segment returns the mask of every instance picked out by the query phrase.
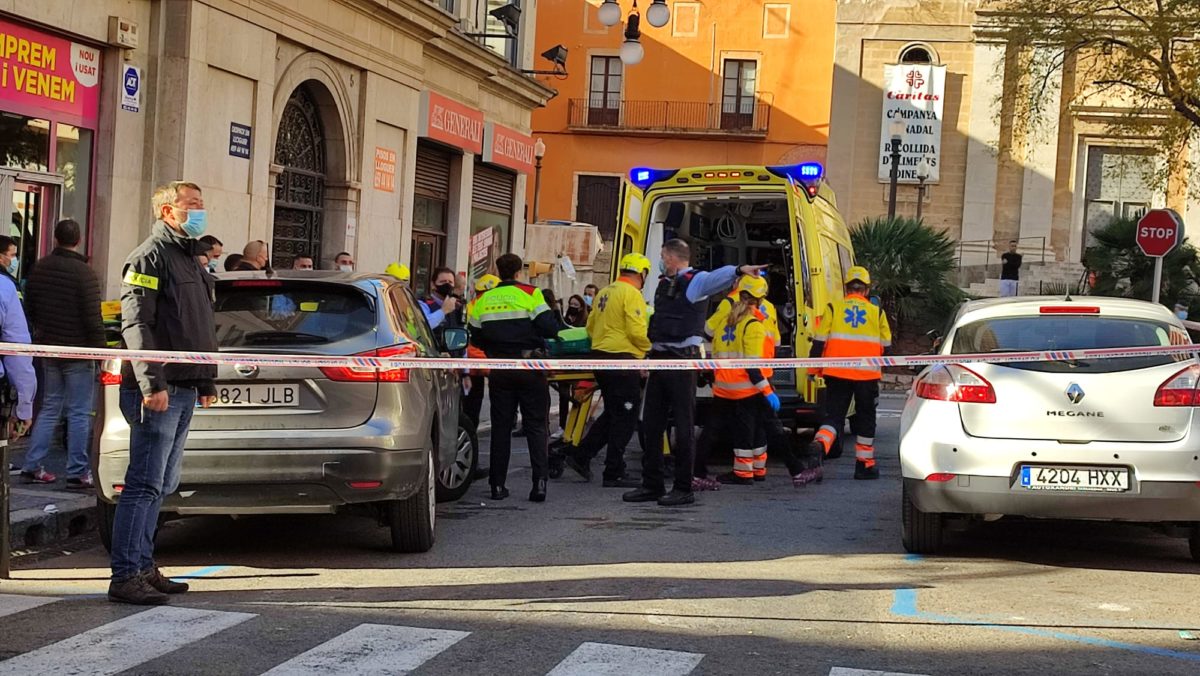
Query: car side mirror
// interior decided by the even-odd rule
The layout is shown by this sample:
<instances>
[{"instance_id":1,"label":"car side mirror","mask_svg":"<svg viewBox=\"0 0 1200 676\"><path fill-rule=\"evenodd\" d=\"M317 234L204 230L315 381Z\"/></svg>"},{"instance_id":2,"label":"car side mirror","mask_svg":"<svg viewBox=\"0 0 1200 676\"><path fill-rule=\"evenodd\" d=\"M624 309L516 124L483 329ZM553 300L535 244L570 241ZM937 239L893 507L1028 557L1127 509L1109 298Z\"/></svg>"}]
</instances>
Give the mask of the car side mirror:
<instances>
[{"instance_id":1,"label":"car side mirror","mask_svg":"<svg viewBox=\"0 0 1200 676\"><path fill-rule=\"evenodd\" d=\"M442 338L444 347L447 352L454 352L462 350L466 348L468 344L468 333L466 329L462 328L446 328L443 333Z\"/></svg>"}]
</instances>

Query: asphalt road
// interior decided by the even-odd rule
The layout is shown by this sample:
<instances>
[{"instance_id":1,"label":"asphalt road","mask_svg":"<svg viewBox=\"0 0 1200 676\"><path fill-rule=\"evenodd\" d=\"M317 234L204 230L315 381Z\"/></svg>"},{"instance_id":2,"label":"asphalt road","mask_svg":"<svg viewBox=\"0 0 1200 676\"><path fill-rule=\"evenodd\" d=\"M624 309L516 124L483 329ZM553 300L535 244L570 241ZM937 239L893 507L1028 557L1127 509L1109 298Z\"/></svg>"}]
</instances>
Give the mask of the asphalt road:
<instances>
[{"instance_id":1,"label":"asphalt road","mask_svg":"<svg viewBox=\"0 0 1200 676\"><path fill-rule=\"evenodd\" d=\"M493 504L480 484L460 503L440 506L438 544L430 554L406 556L387 553L387 531L361 518L198 519L169 523L160 534L160 560L169 574L191 576L194 589L167 609L148 610L110 604L100 596L106 588L106 556L92 540L20 560L15 581L0 583L0 673L275 674L402 673L471 675L830 674L1199 674L1200 640L1186 640L1181 629L1200 635L1200 567L1188 558L1186 542L1132 527L1096 524L994 522L956 536L944 557L907 557L900 547L896 399L884 399L880 436L882 481L853 482L850 458L832 461L825 484L797 491L776 466L766 484L702 494L696 506L678 509L623 504L619 490L561 480L552 483L547 504L525 502L529 477L524 454L515 458L510 500Z\"/></svg>"}]
</instances>

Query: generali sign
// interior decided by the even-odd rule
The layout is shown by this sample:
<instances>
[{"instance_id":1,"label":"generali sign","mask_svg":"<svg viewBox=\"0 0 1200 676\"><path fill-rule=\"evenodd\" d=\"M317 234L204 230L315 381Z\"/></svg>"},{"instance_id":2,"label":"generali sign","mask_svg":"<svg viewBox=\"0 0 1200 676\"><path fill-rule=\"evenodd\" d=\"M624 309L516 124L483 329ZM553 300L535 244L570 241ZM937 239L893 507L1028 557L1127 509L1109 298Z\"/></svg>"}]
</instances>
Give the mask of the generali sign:
<instances>
[{"instance_id":1,"label":"generali sign","mask_svg":"<svg viewBox=\"0 0 1200 676\"><path fill-rule=\"evenodd\" d=\"M482 153L484 148L484 134L485 126L483 113L468 107L439 94L426 90L422 95L419 123L419 135L476 154Z\"/></svg>"},{"instance_id":2,"label":"generali sign","mask_svg":"<svg viewBox=\"0 0 1200 676\"><path fill-rule=\"evenodd\" d=\"M524 174L532 173L535 167L534 140L530 136L509 128L493 123L489 123L486 128L483 161L505 167Z\"/></svg>"},{"instance_id":3,"label":"generali sign","mask_svg":"<svg viewBox=\"0 0 1200 676\"><path fill-rule=\"evenodd\" d=\"M885 66L878 177L880 181L890 181L891 124L894 119L904 123L905 131L901 142L898 181L904 183L918 183L917 168L923 157L930 165L929 183L937 183L940 178L940 156L942 123L944 107L946 70L944 66L902 64Z\"/></svg>"}]
</instances>

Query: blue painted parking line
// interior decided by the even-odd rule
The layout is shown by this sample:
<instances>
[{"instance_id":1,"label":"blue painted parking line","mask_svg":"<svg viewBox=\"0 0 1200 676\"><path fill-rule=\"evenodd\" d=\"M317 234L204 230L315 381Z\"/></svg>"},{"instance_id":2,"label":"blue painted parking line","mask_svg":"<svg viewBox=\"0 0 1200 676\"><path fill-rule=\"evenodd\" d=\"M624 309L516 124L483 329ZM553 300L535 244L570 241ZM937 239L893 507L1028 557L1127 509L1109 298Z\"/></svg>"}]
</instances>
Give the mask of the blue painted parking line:
<instances>
[{"instance_id":1,"label":"blue painted parking line","mask_svg":"<svg viewBox=\"0 0 1200 676\"><path fill-rule=\"evenodd\" d=\"M172 576L172 580L182 580L195 579L214 575L231 567L228 565L216 565L199 569L182 575Z\"/></svg>"},{"instance_id":2,"label":"blue painted parking line","mask_svg":"<svg viewBox=\"0 0 1200 676\"><path fill-rule=\"evenodd\" d=\"M1074 634L1019 625L1000 625L921 611L918 606L918 590L909 588L895 590L891 613L897 616L934 622L951 625L971 626L1071 642L1094 646L1128 651L1200 663L1200 653L1193 653Z\"/></svg>"}]
</instances>

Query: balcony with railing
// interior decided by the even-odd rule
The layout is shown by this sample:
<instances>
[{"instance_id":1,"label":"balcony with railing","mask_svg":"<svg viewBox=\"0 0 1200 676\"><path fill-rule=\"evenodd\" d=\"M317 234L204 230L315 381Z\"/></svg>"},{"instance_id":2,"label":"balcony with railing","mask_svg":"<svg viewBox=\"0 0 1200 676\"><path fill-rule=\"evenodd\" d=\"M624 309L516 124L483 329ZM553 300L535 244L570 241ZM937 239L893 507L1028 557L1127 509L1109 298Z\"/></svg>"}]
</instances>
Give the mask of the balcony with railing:
<instances>
[{"instance_id":1,"label":"balcony with railing","mask_svg":"<svg viewBox=\"0 0 1200 676\"><path fill-rule=\"evenodd\" d=\"M581 131L654 134L766 136L772 105L760 100L743 100L734 102L638 101L587 98L569 100L568 112L570 128Z\"/></svg>"}]
</instances>

